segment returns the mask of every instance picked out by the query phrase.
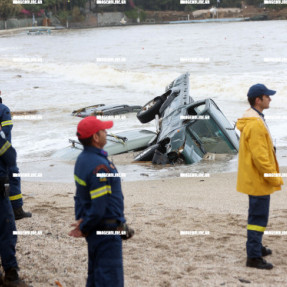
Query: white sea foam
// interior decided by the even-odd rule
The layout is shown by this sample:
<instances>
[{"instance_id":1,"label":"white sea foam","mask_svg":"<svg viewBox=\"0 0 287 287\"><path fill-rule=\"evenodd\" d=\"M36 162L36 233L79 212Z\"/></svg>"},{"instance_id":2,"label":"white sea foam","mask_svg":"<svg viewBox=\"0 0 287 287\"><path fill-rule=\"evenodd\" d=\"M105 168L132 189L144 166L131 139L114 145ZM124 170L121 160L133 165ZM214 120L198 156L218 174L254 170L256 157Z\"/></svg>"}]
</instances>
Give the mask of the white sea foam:
<instances>
[{"instance_id":1,"label":"white sea foam","mask_svg":"<svg viewBox=\"0 0 287 287\"><path fill-rule=\"evenodd\" d=\"M75 137L76 126L80 119L71 117L71 111L86 106L100 103L142 105L154 97L164 93L166 85L182 73L190 71L190 95L196 100L207 98L213 98L231 122L236 121L248 107L246 96L249 87L256 83L264 83L271 89L277 90L277 94L272 98L271 109L266 111L266 115L287 115L286 80L287 76L286 63L265 62L263 58L286 57L282 35L286 28L285 21L268 21L262 22L182 25L167 25L109 28L70 31L53 34L49 37L30 37L25 34L0 38L0 88L3 100L13 111L36 110L43 118L37 121L15 120L13 131L13 144L16 146L20 160L30 160L68 145L68 138ZM267 120L272 134L279 146L287 146L287 130L283 121ZM128 116L126 121L116 121L113 131L122 130L129 128L153 128L153 123L142 126L133 114ZM125 62L97 62L97 58L126 58ZM180 58L209 58L208 62L193 61L180 62ZM25 59L25 61L16 61L12 59ZM42 59L42 61L33 61L33 59Z\"/></svg>"}]
</instances>

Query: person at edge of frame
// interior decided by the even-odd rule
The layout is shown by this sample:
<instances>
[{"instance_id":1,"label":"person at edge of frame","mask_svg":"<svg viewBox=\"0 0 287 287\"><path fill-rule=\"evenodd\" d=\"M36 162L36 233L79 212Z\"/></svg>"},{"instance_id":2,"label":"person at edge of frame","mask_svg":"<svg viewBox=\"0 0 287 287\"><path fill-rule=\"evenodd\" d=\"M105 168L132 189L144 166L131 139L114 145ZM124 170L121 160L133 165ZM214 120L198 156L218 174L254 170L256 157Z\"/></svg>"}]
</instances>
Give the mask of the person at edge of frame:
<instances>
[{"instance_id":1,"label":"person at edge of frame","mask_svg":"<svg viewBox=\"0 0 287 287\"><path fill-rule=\"evenodd\" d=\"M19 220L25 218L33 216L30 212L25 212L23 209L23 200L21 190L21 181L20 177L14 177L13 174L19 174L19 169L16 161L14 166L10 166L7 171L7 167L0 162L0 176L4 177L8 173L9 182L10 186L10 194L9 198L12 204L15 220ZM11 144L11 132L13 125L11 118L11 114L9 109L6 105L2 104L1 91L0 92L0 123L7 139Z\"/></svg>"},{"instance_id":2,"label":"person at edge of frame","mask_svg":"<svg viewBox=\"0 0 287 287\"><path fill-rule=\"evenodd\" d=\"M135 232L127 226L124 214L124 200L121 188L121 181L119 177L111 176L117 174L117 170L112 162L107 158L108 154L103 149L106 143L106 129L110 129L113 125L113 121L101 121L94 116L89 116L79 122L77 129L77 137L84 147L84 149L78 157L75 166L74 175L76 187L75 204L75 216L77 221L71 225L75 228L68 235L76 237L85 237L88 244L88 276L86 286L108 287L106 286L120 287L124 286L124 281L122 251L122 239L128 239L132 237Z\"/></svg>"},{"instance_id":3,"label":"person at edge of frame","mask_svg":"<svg viewBox=\"0 0 287 287\"><path fill-rule=\"evenodd\" d=\"M18 271L18 265L16 257L16 251L17 235L12 234L16 229L15 221L10 200L8 198L9 188L7 188L6 178L0 177L0 255L3 268L5 272L5 277L3 277L0 270L0 286L7 287L29 287L26 283L19 278ZM12 147L10 142L6 140L5 135L0 126L0 162L8 167L16 164L16 150Z\"/></svg>"},{"instance_id":4,"label":"person at edge of frame","mask_svg":"<svg viewBox=\"0 0 287 287\"><path fill-rule=\"evenodd\" d=\"M270 96L274 95L277 91L269 90L264 84L257 84L250 87L247 96L251 107L246 111L242 118L238 119L237 123L237 127L241 133L240 139L238 164L237 191L248 194L249 198L248 223L247 228L247 241L246 245L247 257L246 266L261 269L272 269L273 265L262 258L272 254L272 250L262 245L262 238L268 222L270 201L270 194L280 189L283 182L282 177L279 176L279 168L270 132L264 118L263 110L268 109L271 101ZM268 174L274 174L274 177L268 177Z\"/></svg>"}]
</instances>

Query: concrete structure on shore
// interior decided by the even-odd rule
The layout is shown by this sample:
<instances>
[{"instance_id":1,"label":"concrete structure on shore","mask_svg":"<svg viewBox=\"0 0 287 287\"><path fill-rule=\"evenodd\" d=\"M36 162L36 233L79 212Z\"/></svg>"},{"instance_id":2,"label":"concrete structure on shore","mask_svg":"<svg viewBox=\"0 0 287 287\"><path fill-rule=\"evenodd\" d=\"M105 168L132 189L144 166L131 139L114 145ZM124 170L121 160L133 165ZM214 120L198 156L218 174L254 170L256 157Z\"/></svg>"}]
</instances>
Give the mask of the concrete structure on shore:
<instances>
[{"instance_id":1,"label":"concrete structure on shore","mask_svg":"<svg viewBox=\"0 0 287 287\"><path fill-rule=\"evenodd\" d=\"M69 22L69 28L84 28L95 27L114 26L118 26L122 25L121 20L125 17L126 20L127 18L124 13L120 12L108 12L104 13L91 13L87 14L85 20L82 22ZM33 26L33 21L32 17L30 18L23 19L11 18L6 21L6 29L13 29L18 28L29 27ZM52 26L61 26L61 23L58 18L53 16L49 19ZM5 30L5 21L0 19L0 30ZM35 19L39 26L43 25L43 18L41 17Z\"/></svg>"},{"instance_id":2,"label":"concrete structure on shore","mask_svg":"<svg viewBox=\"0 0 287 287\"><path fill-rule=\"evenodd\" d=\"M6 21L6 28L5 26L5 22L4 20L0 20L0 30L7 29L11 29L28 27L32 27L33 25L33 21L32 17L28 18L20 19L15 18L11 18ZM52 26L57 26L61 24L59 20L55 17L52 17L48 20L51 22ZM36 19L37 25L38 26L42 26L44 21L42 20L45 18L41 17L34 18Z\"/></svg>"},{"instance_id":3,"label":"concrete structure on shore","mask_svg":"<svg viewBox=\"0 0 287 287\"><path fill-rule=\"evenodd\" d=\"M25 19L21 19L11 18L6 21L6 28L9 29L25 27L29 27L33 25L33 21L31 16L31 20L30 18ZM4 20L0 20L0 30L5 29L5 22Z\"/></svg>"}]
</instances>

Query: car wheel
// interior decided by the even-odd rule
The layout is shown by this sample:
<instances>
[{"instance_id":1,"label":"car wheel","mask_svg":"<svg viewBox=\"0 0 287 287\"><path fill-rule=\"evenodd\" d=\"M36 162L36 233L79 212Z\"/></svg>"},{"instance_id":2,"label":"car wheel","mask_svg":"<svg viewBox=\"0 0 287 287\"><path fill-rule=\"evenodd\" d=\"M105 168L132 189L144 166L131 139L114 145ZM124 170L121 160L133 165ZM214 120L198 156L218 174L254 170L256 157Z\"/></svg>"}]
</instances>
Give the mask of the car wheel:
<instances>
[{"instance_id":1,"label":"car wheel","mask_svg":"<svg viewBox=\"0 0 287 287\"><path fill-rule=\"evenodd\" d=\"M151 121L155 118L155 115L159 113L160 108L163 103L163 101L161 97L157 97L155 98L149 102L144 106L142 108L137 114L137 117L141 123L147 123Z\"/></svg>"}]
</instances>

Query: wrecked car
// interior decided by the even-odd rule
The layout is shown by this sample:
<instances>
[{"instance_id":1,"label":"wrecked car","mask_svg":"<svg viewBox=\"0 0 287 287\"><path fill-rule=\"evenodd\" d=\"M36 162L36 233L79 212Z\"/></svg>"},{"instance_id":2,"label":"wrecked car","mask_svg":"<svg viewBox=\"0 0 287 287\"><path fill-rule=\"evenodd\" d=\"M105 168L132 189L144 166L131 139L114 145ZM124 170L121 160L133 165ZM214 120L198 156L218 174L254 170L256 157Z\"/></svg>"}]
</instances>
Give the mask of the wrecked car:
<instances>
[{"instance_id":1,"label":"wrecked car","mask_svg":"<svg viewBox=\"0 0 287 287\"><path fill-rule=\"evenodd\" d=\"M140 130L136 129L138 130L133 130L111 134L112 133L107 134L107 143L104 148L108 153L110 155L120 154L132 151L139 151L144 149L156 141L157 135L155 132L148 130ZM53 156L56 158L59 158L63 160L76 160L77 156L80 154L83 149L82 144L76 140L69 139L71 146L65 148L56 152Z\"/></svg>"},{"instance_id":2,"label":"wrecked car","mask_svg":"<svg viewBox=\"0 0 287 287\"><path fill-rule=\"evenodd\" d=\"M237 154L239 147L239 137L236 132L234 127L230 123L216 104L212 99L207 99L196 101L189 95L189 74L187 73L180 76L168 85L164 94L153 99L138 110L137 117L142 124L155 120L157 132L153 132L148 130L132 130L108 135L105 149L111 155L123 153L131 151L142 151L134 159L134 161L151 161L155 164L181 164L179 163L192 164L198 162L208 153L229 154ZM56 152L55 156L67 160L75 160L83 148L81 144L74 140L70 140L71 146L63 150ZM83 117L91 115L91 111L103 109L108 106L102 104L89 107L73 112L76 115Z\"/></svg>"},{"instance_id":3,"label":"wrecked car","mask_svg":"<svg viewBox=\"0 0 287 287\"><path fill-rule=\"evenodd\" d=\"M142 107L143 106L139 106L119 105L110 105L98 104L96 105L95 105L79 109L72 112L72 115L84 118L88 116L96 116L117 115L129 113L136 113L140 111Z\"/></svg>"},{"instance_id":4,"label":"wrecked car","mask_svg":"<svg viewBox=\"0 0 287 287\"><path fill-rule=\"evenodd\" d=\"M198 101L194 101L189 95L189 74L187 73L177 78L166 88L166 92L162 95L150 101L138 112L137 117L142 123L146 123L156 119L158 131L158 136L155 144L152 145L135 157L135 161L151 161L155 164L169 164L181 163L192 164L201 160L206 153L237 154L239 147L239 137L234 128L230 123L219 108L212 99L206 99Z\"/></svg>"}]
</instances>

